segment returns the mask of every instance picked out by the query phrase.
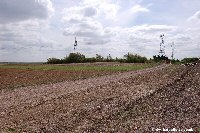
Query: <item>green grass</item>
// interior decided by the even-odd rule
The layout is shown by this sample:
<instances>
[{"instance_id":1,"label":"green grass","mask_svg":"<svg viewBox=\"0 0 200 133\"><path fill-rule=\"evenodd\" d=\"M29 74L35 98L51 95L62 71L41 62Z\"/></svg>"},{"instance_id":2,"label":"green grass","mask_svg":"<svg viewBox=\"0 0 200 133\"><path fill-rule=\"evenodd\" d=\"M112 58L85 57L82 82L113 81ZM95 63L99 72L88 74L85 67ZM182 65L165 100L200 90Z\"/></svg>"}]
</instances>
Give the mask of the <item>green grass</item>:
<instances>
[{"instance_id":1,"label":"green grass","mask_svg":"<svg viewBox=\"0 0 200 133\"><path fill-rule=\"evenodd\" d=\"M51 65L0 65L0 67L1 69L6 68L20 69L37 70L61 70L74 71L72 70L79 71L89 70L104 71L127 71L138 70L148 68L156 65L154 64L132 64L134 65L124 66L67 66Z\"/></svg>"},{"instance_id":2,"label":"green grass","mask_svg":"<svg viewBox=\"0 0 200 133\"><path fill-rule=\"evenodd\" d=\"M9 127L8 130L10 132L14 132L17 131L13 128Z\"/></svg>"}]
</instances>

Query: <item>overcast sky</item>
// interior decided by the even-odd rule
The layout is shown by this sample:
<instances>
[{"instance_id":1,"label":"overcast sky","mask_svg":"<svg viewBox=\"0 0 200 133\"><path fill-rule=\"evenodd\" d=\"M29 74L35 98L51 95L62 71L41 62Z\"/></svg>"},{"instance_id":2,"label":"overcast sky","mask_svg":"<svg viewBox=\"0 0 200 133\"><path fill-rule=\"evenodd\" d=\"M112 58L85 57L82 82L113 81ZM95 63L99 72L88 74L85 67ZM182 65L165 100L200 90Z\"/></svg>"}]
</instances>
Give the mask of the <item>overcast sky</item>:
<instances>
[{"instance_id":1,"label":"overcast sky","mask_svg":"<svg viewBox=\"0 0 200 133\"><path fill-rule=\"evenodd\" d=\"M142 55L150 58L154 55L158 54L160 42L159 34L165 34L165 38L166 55L170 57L171 55L171 43L175 42L175 58L181 59L185 57L189 57L200 56L200 0L0 0L0 62L11 62L15 61L20 62L33 62L46 61L49 57L63 58L71 52L73 52L74 37L77 36L78 46L77 51L89 57L99 54L105 57L109 54L113 57L121 57L128 52Z\"/></svg>"}]
</instances>

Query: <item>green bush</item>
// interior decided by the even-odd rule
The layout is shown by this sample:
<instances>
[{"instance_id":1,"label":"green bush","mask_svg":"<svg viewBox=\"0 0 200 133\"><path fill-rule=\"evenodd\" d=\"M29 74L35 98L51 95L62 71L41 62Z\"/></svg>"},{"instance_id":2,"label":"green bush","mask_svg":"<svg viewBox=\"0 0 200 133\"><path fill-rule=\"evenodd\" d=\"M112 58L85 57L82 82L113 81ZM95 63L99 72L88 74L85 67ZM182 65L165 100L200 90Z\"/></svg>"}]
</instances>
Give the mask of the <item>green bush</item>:
<instances>
[{"instance_id":1,"label":"green bush","mask_svg":"<svg viewBox=\"0 0 200 133\"><path fill-rule=\"evenodd\" d=\"M198 61L200 59L195 57L193 58L185 58L181 60L181 63L185 63L183 64L188 63L193 63Z\"/></svg>"},{"instance_id":2,"label":"green bush","mask_svg":"<svg viewBox=\"0 0 200 133\"><path fill-rule=\"evenodd\" d=\"M56 58L50 58L48 59L47 60L47 64L60 64L61 62L61 60Z\"/></svg>"},{"instance_id":3,"label":"green bush","mask_svg":"<svg viewBox=\"0 0 200 133\"><path fill-rule=\"evenodd\" d=\"M110 53L105 60L107 62L115 62L115 60L111 57Z\"/></svg>"},{"instance_id":4,"label":"green bush","mask_svg":"<svg viewBox=\"0 0 200 133\"><path fill-rule=\"evenodd\" d=\"M110 54L105 58L102 56L98 54L96 54L96 57L88 58L85 57L85 55L78 53L70 53L68 57L67 55L64 59L51 58L47 59L47 64L56 64L73 63L78 63L91 62L89 63L96 62L112 62L129 63L148 63L148 61L146 57L143 57L139 55L135 54L128 53L128 54L123 56L126 58L119 58L113 59Z\"/></svg>"},{"instance_id":5,"label":"green bush","mask_svg":"<svg viewBox=\"0 0 200 133\"><path fill-rule=\"evenodd\" d=\"M85 60L85 55L78 53L70 53L68 57L66 57L67 64L68 63L83 63Z\"/></svg>"},{"instance_id":6,"label":"green bush","mask_svg":"<svg viewBox=\"0 0 200 133\"><path fill-rule=\"evenodd\" d=\"M126 58L125 62L130 63L143 63L147 62L147 58L146 57L142 57L142 56L135 54L129 53L123 56Z\"/></svg>"},{"instance_id":7,"label":"green bush","mask_svg":"<svg viewBox=\"0 0 200 133\"><path fill-rule=\"evenodd\" d=\"M87 62L92 63L97 61L96 58L92 57L93 58L85 58L84 62Z\"/></svg>"},{"instance_id":8,"label":"green bush","mask_svg":"<svg viewBox=\"0 0 200 133\"><path fill-rule=\"evenodd\" d=\"M96 61L99 62L103 62L104 60L103 56L102 56L98 54L96 54Z\"/></svg>"},{"instance_id":9,"label":"green bush","mask_svg":"<svg viewBox=\"0 0 200 133\"><path fill-rule=\"evenodd\" d=\"M176 59L177 60L174 59L170 61L172 62L170 63L175 64L180 64L181 63L180 60Z\"/></svg>"},{"instance_id":10,"label":"green bush","mask_svg":"<svg viewBox=\"0 0 200 133\"><path fill-rule=\"evenodd\" d=\"M167 56L163 56L162 54L162 56L158 55L154 55L153 58L154 61L157 62L168 61L169 60Z\"/></svg>"}]
</instances>

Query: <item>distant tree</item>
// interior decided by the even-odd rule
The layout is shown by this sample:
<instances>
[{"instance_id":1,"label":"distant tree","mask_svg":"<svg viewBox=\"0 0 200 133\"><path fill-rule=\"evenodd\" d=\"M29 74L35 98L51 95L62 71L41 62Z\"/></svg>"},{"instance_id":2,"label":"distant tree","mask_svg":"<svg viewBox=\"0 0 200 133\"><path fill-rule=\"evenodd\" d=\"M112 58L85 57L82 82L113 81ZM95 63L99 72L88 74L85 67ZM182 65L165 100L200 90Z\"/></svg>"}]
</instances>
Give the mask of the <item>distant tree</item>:
<instances>
[{"instance_id":1,"label":"distant tree","mask_svg":"<svg viewBox=\"0 0 200 133\"><path fill-rule=\"evenodd\" d=\"M97 62L101 62L105 60L104 59L103 56L102 56L98 54L96 54L96 60Z\"/></svg>"},{"instance_id":2,"label":"distant tree","mask_svg":"<svg viewBox=\"0 0 200 133\"><path fill-rule=\"evenodd\" d=\"M180 64L181 62L181 61L177 59L175 59L171 60L171 63L174 64Z\"/></svg>"},{"instance_id":3,"label":"distant tree","mask_svg":"<svg viewBox=\"0 0 200 133\"><path fill-rule=\"evenodd\" d=\"M199 58L195 57L191 58L185 58L181 60L181 63L192 63L200 61L199 60Z\"/></svg>"},{"instance_id":4,"label":"distant tree","mask_svg":"<svg viewBox=\"0 0 200 133\"><path fill-rule=\"evenodd\" d=\"M68 57L66 57L67 59L67 63L83 63L85 60L85 55L78 53L70 53Z\"/></svg>"},{"instance_id":5,"label":"distant tree","mask_svg":"<svg viewBox=\"0 0 200 133\"><path fill-rule=\"evenodd\" d=\"M56 58L50 58L48 59L47 60L47 64L57 64L61 63L61 60Z\"/></svg>"},{"instance_id":6,"label":"distant tree","mask_svg":"<svg viewBox=\"0 0 200 133\"><path fill-rule=\"evenodd\" d=\"M114 60L111 56L110 54L109 54L106 59L107 62L114 62Z\"/></svg>"},{"instance_id":7,"label":"distant tree","mask_svg":"<svg viewBox=\"0 0 200 133\"><path fill-rule=\"evenodd\" d=\"M161 55L162 56L158 55L154 55L153 58L154 61L157 62L168 61L169 60L167 56Z\"/></svg>"},{"instance_id":8,"label":"distant tree","mask_svg":"<svg viewBox=\"0 0 200 133\"><path fill-rule=\"evenodd\" d=\"M92 57L93 58L85 58L85 61L83 62L87 62L91 63L96 62L96 58Z\"/></svg>"},{"instance_id":9,"label":"distant tree","mask_svg":"<svg viewBox=\"0 0 200 133\"><path fill-rule=\"evenodd\" d=\"M124 59L125 58L127 63L143 63L147 62L147 58L145 57L143 57L137 54L127 53L129 54L124 55Z\"/></svg>"},{"instance_id":10,"label":"distant tree","mask_svg":"<svg viewBox=\"0 0 200 133\"><path fill-rule=\"evenodd\" d=\"M66 57L62 59L52 58L47 59L47 63L50 64L55 64L72 63L77 63L92 62L90 63L95 62L103 62L105 61L110 62L114 62L116 61L122 63L148 63L148 62L147 58L136 54L129 53L125 55L124 54L124 58L119 58L113 59L110 54L108 55L106 59L104 59L104 57L98 54L96 54L96 57L88 58L84 57L86 56L80 53L70 53L68 57L67 55Z\"/></svg>"}]
</instances>

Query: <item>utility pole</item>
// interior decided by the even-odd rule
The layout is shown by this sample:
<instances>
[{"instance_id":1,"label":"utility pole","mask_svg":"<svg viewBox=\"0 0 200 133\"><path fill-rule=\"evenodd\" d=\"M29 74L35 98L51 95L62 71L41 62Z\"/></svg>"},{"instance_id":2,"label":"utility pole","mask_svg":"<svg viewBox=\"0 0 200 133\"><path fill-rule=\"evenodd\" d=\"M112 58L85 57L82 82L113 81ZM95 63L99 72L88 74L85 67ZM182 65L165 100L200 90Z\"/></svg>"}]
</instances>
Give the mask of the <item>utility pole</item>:
<instances>
[{"instance_id":1,"label":"utility pole","mask_svg":"<svg viewBox=\"0 0 200 133\"><path fill-rule=\"evenodd\" d=\"M75 52L75 51L77 48L78 43L76 39L76 37L75 37L74 50L74 54Z\"/></svg>"},{"instance_id":2,"label":"utility pole","mask_svg":"<svg viewBox=\"0 0 200 133\"><path fill-rule=\"evenodd\" d=\"M165 56L165 47L164 42L165 44L164 39L164 34L160 35L161 42L160 45L159 55L161 56Z\"/></svg>"},{"instance_id":3,"label":"utility pole","mask_svg":"<svg viewBox=\"0 0 200 133\"><path fill-rule=\"evenodd\" d=\"M174 58L174 51L175 50L174 46L175 48L174 43L173 41L171 47L172 49L171 60L175 59Z\"/></svg>"}]
</instances>

